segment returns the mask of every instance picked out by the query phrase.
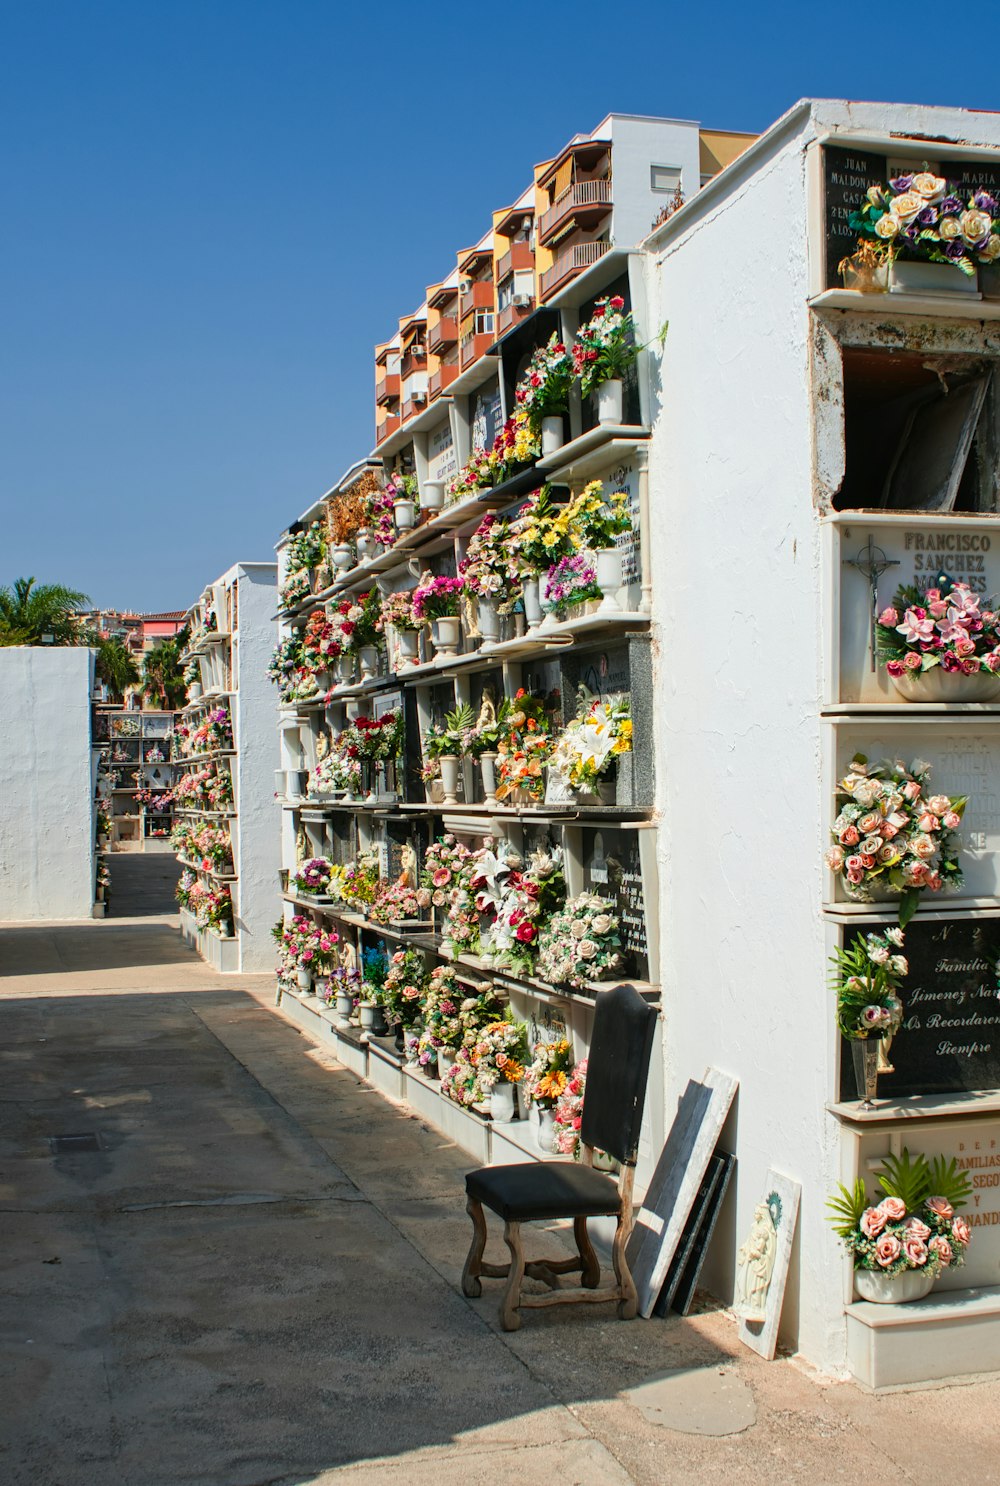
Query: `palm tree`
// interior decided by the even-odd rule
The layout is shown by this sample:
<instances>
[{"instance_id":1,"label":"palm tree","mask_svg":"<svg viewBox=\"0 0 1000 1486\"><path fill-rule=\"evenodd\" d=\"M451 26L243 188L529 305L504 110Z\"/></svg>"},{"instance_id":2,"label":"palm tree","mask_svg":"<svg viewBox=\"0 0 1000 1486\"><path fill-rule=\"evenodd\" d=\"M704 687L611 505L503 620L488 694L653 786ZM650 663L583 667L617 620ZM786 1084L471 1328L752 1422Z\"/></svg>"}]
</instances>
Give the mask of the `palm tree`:
<instances>
[{"instance_id":1,"label":"palm tree","mask_svg":"<svg viewBox=\"0 0 1000 1486\"><path fill-rule=\"evenodd\" d=\"M0 587L0 646L31 646L43 643L61 645L86 644L86 632L78 625L75 615L91 603L87 595L58 584L44 584L36 586L34 577L16 579L13 588Z\"/></svg>"},{"instance_id":2,"label":"palm tree","mask_svg":"<svg viewBox=\"0 0 1000 1486\"><path fill-rule=\"evenodd\" d=\"M186 694L186 687L181 659L188 637L188 628L186 627L176 635L157 644L144 655L142 669L142 693L147 700L167 710L175 710L183 706Z\"/></svg>"},{"instance_id":3,"label":"palm tree","mask_svg":"<svg viewBox=\"0 0 1000 1486\"><path fill-rule=\"evenodd\" d=\"M93 636L91 641L97 649L96 666L96 675L107 687L110 701L122 701L127 688L140 682L140 674L131 651L117 638Z\"/></svg>"}]
</instances>

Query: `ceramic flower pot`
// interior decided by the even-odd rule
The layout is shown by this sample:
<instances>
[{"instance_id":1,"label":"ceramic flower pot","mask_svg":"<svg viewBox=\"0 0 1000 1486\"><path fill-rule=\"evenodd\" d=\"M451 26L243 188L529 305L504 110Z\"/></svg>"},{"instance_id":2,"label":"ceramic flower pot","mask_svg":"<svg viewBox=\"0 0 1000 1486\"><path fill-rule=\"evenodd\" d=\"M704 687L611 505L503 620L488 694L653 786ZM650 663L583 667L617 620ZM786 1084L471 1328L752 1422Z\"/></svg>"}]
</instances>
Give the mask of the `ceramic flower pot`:
<instances>
[{"instance_id":1,"label":"ceramic flower pot","mask_svg":"<svg viewBox=\"0 0 1000 1486\"><path fill-rule=\"evenodd\" d=\"M421 493L421 509L427 512L436 513L444 508L444 499L445 481L438 479L429 479L424 482Z\"/></svg>"},{"instance_id":2,"label":"ceramic flower pot","mask_svg":"<svg viewBox=\"0 0 1000 1486\"><path fill-rule=\"evenodd\" d=\"M307 968L300 966L296 968L296 981L300 989L306 993L310 993L312 989L312 974Z\"/></svg>"},{"instance_id":3,"label":"ceramic flower pot","mask_svg":"<svg viewBox=\"0 0 1000 1486\"><path fill-rule=\"evenodd\" d=\"M324 670L316 673L315 677L318 693L325 696L332 688L333 682L332 677L329 671Z\"/></svg>"},{"instance_id":4,"label":"ceramic flower pot","mask_svg":"<svg viewBox=\"0 0 1000 1486\"><path fill-rule=\"evenodd\" d=\"M349 993L338 991L335 997L335 1010L338 1020L338 1024L345 1028L349 1023L349 1019L353 1010L353 998Z\"/></svg>"},{"instance_id":5,"label":"ceramic flower pot","mask_svg":"<svg viewBox=\"0 0 1000 1486\"><path fill-rule=\"evenodd\" d=\"M443 803L447 805L455 805L458 800L458 789L461 761L458 756L444 756L439 759L441 771L441 781L443 792Z\"/></svg>"},{"instance_id":6,"label":"ceramic flower pot","mask_svg":"<svg viewBox=\"0 0 1000 1486\"><path fill-rule=\"evenodd\" d=\"M489 644L496 643L500 637L500 620L497 611L497 606L494 600L479 597L477 601L477 623L483 644Z\"/></svg>"},{"instance_id":7,"label":"ceramic flower pot","mask_svg":"<svg viewBox=\"0 0 1000 1486\"><path fill-rule=\"evenodd\" d=\"M450 656L457 652L461 638L461 621L459 616L445 616L435 621L432 633L436 651L443 656Z\"/></svg>"},{"instance_id":8,"label":"ceramic flower pot","mask_svg":"<svg viewBox=\"0 0 1000 1486\"><path fill-rule=\"evenodd\" d=\"M340 571L347 571L354 565L353 549L349 543L340 543L332 549L331 555L334 566Z\"/></svg>"},{"instance_id":9,"label":"ceramic flower pot","mask_svg":"<svg viewBox=\"0 0 1000 1486\"><path fill-rule=\"evenodd\" d=\"M369 680L376 675L378 668L378 661L379 655L378 648L374 646L363 646L359 651L359 657L361 672L361 680Z\"/></svg>"},{"instance_id":10,"label":"ceramic flower pot","mask_svg":"<svg viewBox=\"0 0 1000 1486\"><path fill-rule=\"evenodd\" d=\"M538 1106L538 1124L536 1130L536 1142L540 1149L547 1152L555 1152L556 1129L553 1108Z\"/></svg>"},{"instance_id":11,"label":"ceramic flower pot","mask_svg":"<svg viewBox=\"0 0 1000 1486\"><path fill-rule=\"evenodd\" d=\"M959 268L946 264L895 259L891 265L889 275L889 292L920 295L979 297L977 275L965 275Z\"/></svg>"},{"instance_id":12,"label":"ceramic flower pot","mask_svg":"<svg viewBox=\"0 0 1000 1486\"><path fill-rule=\"evenodd\" d=\"M437 1050L437 1069L439 1078L443 1078L448 1071L454 1066L456 1059L454 1051L440 1046Z\"/></svg>"},{"instance_id":13,"label":"ceramic flower pot","mask_svg":"<svg viewBox=\"0 0 1000 1486\"><path fill-rule=\"evenodd\" d=\"M439 778L427 782L425 785L425 794L427 803L434 804L440 804L444 802L444 790Z\"/></svg>"},{"instance_id":14,"label":"ceramic flower pot","mask_svg":"<svg viewBox=\"0 0 1000 1486\"><path fill-rule=\"evenodd\" d=\"M618 379L610 379L600 385L597 391L597 410L599 423L603 425L621 425L623 420L623 382Z\"/></svg>"},{"instance_id":15,"label":"ceramic flower pot","mask_svg":"<svg viewBox=\"0 0 1000 1486\"><path fill-rule=\"evenodd\" d=\"M355 659L353 654L345 653L340 656L337 663L337 673L338 681L337 690L345 689L353 684L354 679Z\"/></svg>"},{"instance_id":16,"label":"ceramic flower pot","mask_svg":"<svg viewBox=\"0 0 1000 1486\"><path fill-rule=\"evenodd\" d=\"M233 937L233 931L231 923L227 921L224 921L218 925L218 931L221 938L225 939L229 939Z\"/></svg>"},{"instance_id":17,"label":"ceramic flower pot","mask_svg":"<svg viewBox=\"0 0 1000 1486\"><path fill-rule=\"evenodd\" d=\"M901 677L888 676L898 695L911 702L985 702L995 700L1000 694L1000 676L984 670L969 675L959 672L947 672L939 665L925 672L908 671Z\"/></svg>"},{"instance_id":18,"label":"ceramic flower pot","mask_svg":"<svg viewBox=\"0 0 1000 1486\"><path fill-rule=\"evenodd\" d=\"M540 580L538 576L522 573L521 578L523 607L526 625L529 630L536 628L542 620L543 616L540 600Z\"/></svg>"},{"instance_id":19,"label":"ceramic flower pot","mask_svg":"<svg viewBox=\"0 0 1000 1486\"><path fill-rule=\"evenodd\" d=\"M495 767L497 755L487 751L480 756L480 764L485 804L496 804L496 771Z\"/></svg>"},{"instance_id":20,"label":"ceramic flower pot","mask_svg":"<svg viewBox=\"0 0 1000 1486\"><path fill-rule=\"evenodd\" d=\"M368 531L360 531L356 538L357 553L359 561L367 561L376 555L378 545L374 534Z\"/></svg>"},{"instance_id":21,"label":"ceramic flower pot","mask_svg":"<svg viewBox=\"0 0 1000 1486\"><path fill-rule=\"evenodd\" d=\"M562 415L554 415L543 418L541 424L541 449L543 458L556 453L562 446L564 442L564 424Z\"/></svg>"},{"instance_id":22,"label":"ceramic flower pot","mask_svg":"<svg viewBox=\"0 0 1000 1486\"><path fill-rule=\"evenodd\" d=\"M400 669L419 664L419 654L420 634L418 630L408 629L397 630L398 652L398 658L397 663Z\"/></svg>"},{"instance_id":23,"label":"ceramic flower pot","mask_svg":"<svg viewBox=\"0 0 1000 1486\"><path fill-rule=\"evenodd\" d=\"M415 522L415 501L411 498L404 498L393 501L394 521L398 532L402 532L412 529Z\"/></svg>"},{"instance_id":24,"label":"ceramic flower pot","mask_svg":"<svg viewBox=\"0 0 1000 1486\"><path fill-rule=\"evenodd\" d=\"M360 1024L363 1031L374 1032L376 1025L379 1008L375 1001L363 1001L359 1002Z\"/></svg>"},{"instance_id":25,"label":"ceramic flower pot","mask_svg":"<svg viewBox=\"0 0 1000 1486\"><path fill-rule=\"evenodd\" d=\"M861 1299L880 1304L901 1304L918 1300L926 1296L932 1288L935 1280L935 1274L923 1268L906 1270L894 1275L859 1269L854 1272L855 1289Z\"/></svg>"},{"instance_id":26,"label":"ceramic flower pot","mask_svg":"<svg viewBox=\"0 0 1000 1486\"><path fill-rule=\"evenodd\" d=\"M596 580L603 597L597 610L601 613L620 613L619 593L623 582L623 559L621 549L616 546L598 550L595 554Z\"/></svg>"},{"instance_id":27,"label":"ceramic flower pot","mask_svg":"<svg viewBox=\"0 0 1000 1486\"><path fill-rule=\"evenodd\" d=\"M192 682L187 689L188 700L192 702L199 700L202 695L202 686L200 682Z\"/></svg>"},{"instance_id":28,"label":"ceramic flower pot","mask_svg":"<svg viewBox=\"0 0 1000 1486\"><path fill-rule=\"evenodd\" d=\"M505 1079L500 1079L494 1086L490 1095L490 1113L493 1120L498 1123L510 1123L514 1121L516 1108L515 1093L515 1086Z\"/></svg>"}]
</instances>

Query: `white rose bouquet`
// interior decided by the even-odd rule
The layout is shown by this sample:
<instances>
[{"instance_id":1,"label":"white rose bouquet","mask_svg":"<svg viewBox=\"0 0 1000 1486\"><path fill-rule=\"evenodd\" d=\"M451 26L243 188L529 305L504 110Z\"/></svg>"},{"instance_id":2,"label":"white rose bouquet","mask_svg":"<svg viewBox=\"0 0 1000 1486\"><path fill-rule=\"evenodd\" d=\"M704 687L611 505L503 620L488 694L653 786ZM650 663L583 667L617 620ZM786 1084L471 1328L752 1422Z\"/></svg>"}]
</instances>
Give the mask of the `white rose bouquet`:
<instances>
[{"instance_id":1,"label":"white rose bouquet","mask_svg":"<svg viewBox=\"0 0 1000 1486\"><path fill-rule=\"evenodd\" d=\"M553 914L541 930L536 974L554 985L566 984L581 988L592 982L610 977L623 963L618 921L612 903L594 894L585 893L568 901L562 910Z\"/></svg>"},{"instance_id":2,"label":"white rose bouquet","mask_svg":"<svg viewBox=\"0 0 1000 1486\"><path fill-rule=\"evenodd\" d=\"M871 187L864 203L851 215L848 225L859 233L859 246L867 244L883 259L903 258L950 264L972 277L978 264L990 264L1000 259L1000 205L992 194L982 189L963 196L956 185L926 170L891 178L886 187Z\"/></svg>"},{"instance_id":3,"label":"white rose bouquet","mask_svg":"<svg viewBox=\"0 0 1000 1486\"><path fill-rule=\"evenodd\" d=\"M830 829L833 842L825 858L830 869L840 877L849 898L861 902L873 902L873 890L901 896L899 920L903 928L915 912L921 891L939 892L944 886L959 887L963 875L957 859L960 846L956 833L967 803L966 796L928 795L926 786L931 766L918 760L909 768L900 760L870 764L865 756L858 753L838 786L838 813Z\"/></svg>"}]
</instances>

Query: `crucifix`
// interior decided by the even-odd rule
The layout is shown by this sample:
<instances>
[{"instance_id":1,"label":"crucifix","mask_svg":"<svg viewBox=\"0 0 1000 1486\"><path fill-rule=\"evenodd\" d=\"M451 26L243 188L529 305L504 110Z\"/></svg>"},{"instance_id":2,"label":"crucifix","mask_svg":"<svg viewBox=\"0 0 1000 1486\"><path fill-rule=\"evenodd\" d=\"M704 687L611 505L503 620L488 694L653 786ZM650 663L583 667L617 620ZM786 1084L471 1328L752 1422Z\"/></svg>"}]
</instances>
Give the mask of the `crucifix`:
<instances>
[{"instance_id":1,"label":"crucifix","mask_svg":"<svg viewBox=\"0 0 1000 1486\"><path fill-rule=\"evenodd\" d=\"M870 535L868 541L854 559L844 559L845 564L855 567L869 581L870 597L869 640L870 648L870 666L873 673L876 669L876 653L877 649L876 628L878 612L878 580L889 568L900 565L898 560L888 559L884 550L874 544Z\"/></svg>"}]
</instances>

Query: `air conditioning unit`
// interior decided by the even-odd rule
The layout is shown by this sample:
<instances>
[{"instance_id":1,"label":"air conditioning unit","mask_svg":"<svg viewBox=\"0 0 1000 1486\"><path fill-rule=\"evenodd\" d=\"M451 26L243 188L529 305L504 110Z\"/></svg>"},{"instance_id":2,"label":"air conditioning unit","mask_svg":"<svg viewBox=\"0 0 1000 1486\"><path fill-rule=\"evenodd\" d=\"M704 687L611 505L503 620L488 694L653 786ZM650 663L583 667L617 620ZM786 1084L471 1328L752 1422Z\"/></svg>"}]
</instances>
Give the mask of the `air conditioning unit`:
<instances>
[{"instance_id":1,"label":"air conditioning unit","mask_svg":"<svg viewBox=\"0 0 1000 1486\"><path fill-rule=\"evenodd\" d=\"M519 293L512 296L512 303L515 307L524 308L530 306L532 302L532 296L523 293Z\"/></svg>"},{"instance_id":2,"label":"air conditioning unit","mask_svg":"<svg viewBox=\"0 0 1000 1486\"><path fill-rule=\"evenodd\" d=\"M412 394L412 401L416 404L421 404L427 402L427 393L424 391L414 391Z\"/></svg>"}]
</instances>

